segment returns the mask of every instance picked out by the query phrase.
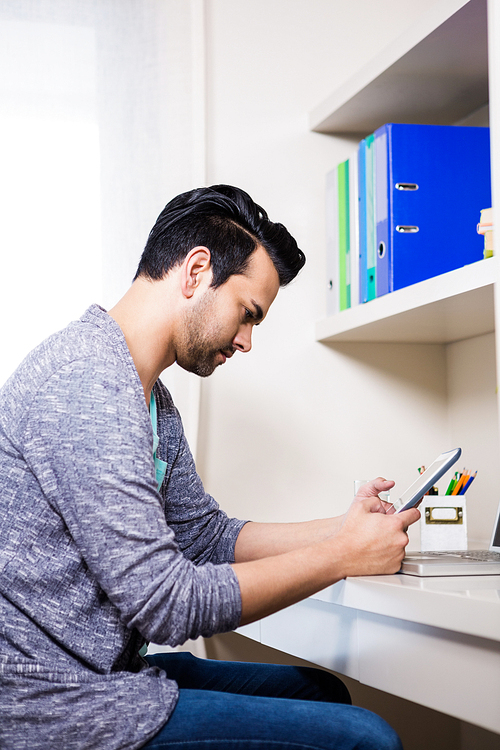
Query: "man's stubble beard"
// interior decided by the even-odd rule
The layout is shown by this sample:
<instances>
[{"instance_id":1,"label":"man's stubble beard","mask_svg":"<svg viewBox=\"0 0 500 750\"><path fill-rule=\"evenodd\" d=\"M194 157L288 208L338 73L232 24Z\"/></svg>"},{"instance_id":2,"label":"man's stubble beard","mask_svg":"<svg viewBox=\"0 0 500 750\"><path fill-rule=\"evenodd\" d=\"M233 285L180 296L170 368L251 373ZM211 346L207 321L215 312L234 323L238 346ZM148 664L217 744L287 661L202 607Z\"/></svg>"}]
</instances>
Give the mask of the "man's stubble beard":
<instances>
[{"instance_id":1,"label":"man's stubble beard","mask_svg":"<svg viewBox=\"0 0 500 750\"><path fill-rule=\"evenodd\" d=\"M214 313L214 300L207 293L196 305L193 309L186 312L184 318L184 331L182 339L182 345L179 349L177 356L177 363L184 369L201 377L207 377L211 375L219 364L216 360L221 349L233 351L232 343L221 343L220 326L216 323Z\"/></svg>"}]
</instances>

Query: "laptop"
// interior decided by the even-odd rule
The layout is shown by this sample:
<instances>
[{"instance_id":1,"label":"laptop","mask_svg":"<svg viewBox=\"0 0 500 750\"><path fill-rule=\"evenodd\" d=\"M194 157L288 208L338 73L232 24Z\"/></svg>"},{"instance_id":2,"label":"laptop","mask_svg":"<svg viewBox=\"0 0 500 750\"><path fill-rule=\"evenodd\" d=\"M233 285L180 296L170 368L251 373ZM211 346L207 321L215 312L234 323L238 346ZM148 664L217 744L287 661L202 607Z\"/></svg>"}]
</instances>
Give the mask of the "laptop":
<instances>
[{"instance_id":1,"label":"laptop","mask_svg":"<svg viewBox=\"0 0 500 750\"><path fill-rule=\"evenodd\" d=\"M500 504L499 504L489 550L438 551L432 552L411 552L404 558L400 572L405 574L422 577L441 576L499 575L500 575Z\"/></svg>"}]
</instances>

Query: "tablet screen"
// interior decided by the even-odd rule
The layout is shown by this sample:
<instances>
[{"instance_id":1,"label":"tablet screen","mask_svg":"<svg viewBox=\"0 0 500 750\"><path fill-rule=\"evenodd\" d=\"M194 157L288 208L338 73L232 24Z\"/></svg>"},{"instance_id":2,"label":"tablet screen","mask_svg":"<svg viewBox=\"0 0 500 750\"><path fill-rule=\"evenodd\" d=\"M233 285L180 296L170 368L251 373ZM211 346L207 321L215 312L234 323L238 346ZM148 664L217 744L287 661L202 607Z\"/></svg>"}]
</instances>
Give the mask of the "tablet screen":
<instances>
[{"instance_id":1,"label":"tablet screen","mask_svg":"<svg viewBox=\"0 0 500 750\"><path fill-rule=\"evenodd\" d=\"M403 494L393 505L396 513L415 505L458 459L461 454L461 449L459 448L441 454L417 479Z\"/></svg>"}]
</instances>

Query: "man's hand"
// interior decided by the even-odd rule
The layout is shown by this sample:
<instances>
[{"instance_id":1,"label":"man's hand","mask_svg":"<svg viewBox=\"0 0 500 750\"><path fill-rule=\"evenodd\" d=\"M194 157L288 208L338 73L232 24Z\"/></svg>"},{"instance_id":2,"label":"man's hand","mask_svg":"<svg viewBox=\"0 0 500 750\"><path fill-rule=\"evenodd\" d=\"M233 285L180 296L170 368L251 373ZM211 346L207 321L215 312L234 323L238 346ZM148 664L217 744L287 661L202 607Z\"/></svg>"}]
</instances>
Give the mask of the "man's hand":
<instances>
[{"instance_id":1,"label":"man's hand","mask_svg":"<svg viewBox=\"0 0 500 750\"><path fill-rule=\"evenodd\" d=\"M420 513L416 507L398 514L385 512L388 504L382 502L377 495L363 497L360 492L351 506L336 537L336 541L343 551L344 570L346 576L389 574L397 572L400 568L408 542L407 527L420 518Z\"/></svg>"},{"instance_id":2,"label":"man's hand","mask_svg":"<svg viewBox=\"0 0 500 750\"><path fill-rule=\"evenodd\" d=\"M362 486L345 516L336 540L347 545L350 554L347 560L347 576L388 574L397 572L400 568L408 541L407 528L420 518L420 513L415 507L395 516L392 504L382 501L378 493L387 492L395 485L393 481L379 477Z\"/></svg>"}]
</instances>

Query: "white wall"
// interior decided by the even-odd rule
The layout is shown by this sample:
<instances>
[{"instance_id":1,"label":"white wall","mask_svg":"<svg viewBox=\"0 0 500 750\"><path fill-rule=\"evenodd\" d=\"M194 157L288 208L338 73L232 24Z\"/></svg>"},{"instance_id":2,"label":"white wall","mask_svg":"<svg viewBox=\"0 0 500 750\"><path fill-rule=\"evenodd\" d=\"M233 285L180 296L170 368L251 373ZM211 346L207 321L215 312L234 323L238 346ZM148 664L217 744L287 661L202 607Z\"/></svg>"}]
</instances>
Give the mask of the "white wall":
<instances>
[{"instance_id":1,"label":"white wall","mask_svg":"<svg viewBox=\"0 0 500 750\"><path fill-rule=\"evenodd\" d=\"M308 131L308 112L434 3L420 0L356 0L348 3L335 0L255 0L251 3L228 0L207 0L208 182L230 182L244 187L269 213L271 218L285 223L309 258L304 270L291 286L281 291L265 323L255 331L253 352L235 357L203 384L199 466L207 488L231 514L256 520L299 519L341 512L351 500L353 479L384 475L395 479L401 491L416 475L417 466L427 463L462 435L455 427L453 398L448 402L449 376L445 346L349 345L327 347L314 341L314 322L325 315L324 181L326 172L351 153L353 140L312 133ZM498 448L495 393L491 388L483 425L495 466ZM478 536L486 539L490 530L472 521Z\"/></svg>"},{"instance_id":2,"label":"white wall","mask_svg":"<svg viewBox=\"0 0 500 750\"><path fill-rule=\"evenodd\" d=\"M0 13L0 164L0 249L2 262L0 280L0 384L4 381L17 362L41 339L84 311L88 300L102 297L100 210L100 158L96 84L97 44L95 29L84 24L74 25L61 18L54 22L7 13L5 6Z\"/></svg>"},{"instance_id":3,"label":"white wall","mask_svg":"<svg viewBox=\"0 0 500 750\"><path fill-rule=\"evenodd\" d=\"M83 4L77 0L37 0L27 3L5 0L0 7L0 126L1 256L2 351L11 358L6 336L23 340L32 326L37 333L53 331L53 323L62 324L93 300L112 305L129 285L150 228L167 200L199 180L201 170L194 157L199 151L193 146L199 108L194 92L193 69L198 52L194 50L192 3L166 0L91 0ZM48 314L51 308L59 308L56 321Z\"/></svg>"},{"instance_id":4,"label":"white wall","mask_svg":"<svg viewBox=\"0 0 500 750\"><path fill-rule=\"evenodd\" d=\"M129 287L149 231L164 205L174 195L204 181L204 138L199 135L204 126L204 95L198 79L203 60L201 0L65 0L33 0L29 3L5 0L0 5L0 249L0 386L24 356L42 339L80 315L94 301L109 309ZM196 440L196 424L190 404L196 405L197 383L173 370L166 376L180 403L189 430Z\"/></svg>"}]
</instances>

